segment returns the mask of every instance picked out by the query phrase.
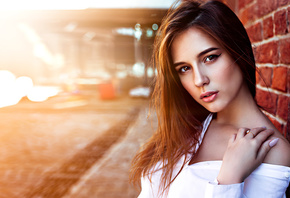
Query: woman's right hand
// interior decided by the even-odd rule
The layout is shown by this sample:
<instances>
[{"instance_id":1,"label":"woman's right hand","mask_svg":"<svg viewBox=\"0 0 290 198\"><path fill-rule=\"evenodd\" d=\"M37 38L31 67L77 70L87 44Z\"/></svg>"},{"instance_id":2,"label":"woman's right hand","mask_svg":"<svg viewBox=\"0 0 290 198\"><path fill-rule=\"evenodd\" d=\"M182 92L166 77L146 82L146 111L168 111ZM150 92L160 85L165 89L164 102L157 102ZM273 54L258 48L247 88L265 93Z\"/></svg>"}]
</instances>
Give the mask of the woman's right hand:
<instances>
[{"instance_id":1,"label":"woman's right hand","mask_svg":"<svg viewBox=\"0 0 290 198\"><path fill-rule=\"evenodd\" d=\"M225 153L223 157L223 162L219 174L217 178L219 184L229 184L240 183L244 181L263 161L265 157L271 148L276 145L278 139L271 140L267 140L274 132L273 130L264 128L264 127L250 129L244 128L239 129L237 134L233 135L230 139Z\"/></svg>"}]
</instances>

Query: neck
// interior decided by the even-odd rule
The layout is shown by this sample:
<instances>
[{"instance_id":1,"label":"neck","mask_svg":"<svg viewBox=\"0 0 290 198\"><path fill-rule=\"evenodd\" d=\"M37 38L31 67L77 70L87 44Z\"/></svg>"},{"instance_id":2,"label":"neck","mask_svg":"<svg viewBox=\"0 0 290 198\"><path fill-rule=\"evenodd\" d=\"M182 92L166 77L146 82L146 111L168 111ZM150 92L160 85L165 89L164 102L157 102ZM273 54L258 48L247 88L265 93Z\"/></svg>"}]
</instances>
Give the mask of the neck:
<instances>
[{"instance_id":1,"label":"neck","mask_svg":"<svg viewBox=\"0 0 290 198\"><path fill-rule=\"evenodd\" d=\"M265 121L265 117L264 115L258 107L256 103L250 93L247 87L245 85L240 89L242 89L236 97L228 107L222 111L217 113L217 120L216 118L217 123L231 125L237 128L245 127L250 128L257 127Z\"/></svg>"}]
</instances>

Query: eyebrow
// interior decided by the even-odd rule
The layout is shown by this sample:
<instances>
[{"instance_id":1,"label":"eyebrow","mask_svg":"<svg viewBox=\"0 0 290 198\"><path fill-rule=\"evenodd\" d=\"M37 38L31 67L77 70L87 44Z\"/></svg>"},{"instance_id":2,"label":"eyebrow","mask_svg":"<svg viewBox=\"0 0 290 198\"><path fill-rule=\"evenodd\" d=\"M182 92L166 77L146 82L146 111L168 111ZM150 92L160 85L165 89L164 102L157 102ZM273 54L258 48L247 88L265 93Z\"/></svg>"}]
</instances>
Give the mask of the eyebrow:
<instances>
[{"instance_id":1,"label":"eyebrow","mask_svg":"<svg viewBox=\"0 0 290 198\"><path fill-rule=\"evenodd\" d=\"M198 58L212 51L219 49L220 48L212 47L207 49L206 49L198 54L197 56ZM178 63L174 63L173 66L176 67L180 65L187 63L185 62L176 62Z\"/></svg>"},{"instance_id":2,"label":"eyebrow","mask_svg":"<svg viewBox=\"0 0 290 198\"><path fill-rule=\"evenodd\" d=\"M210 48L209 48L203 51L198 54L198 57L200 57L212 51L219 49L219 48L212 47Z\"/></svg>"}]
</instances>

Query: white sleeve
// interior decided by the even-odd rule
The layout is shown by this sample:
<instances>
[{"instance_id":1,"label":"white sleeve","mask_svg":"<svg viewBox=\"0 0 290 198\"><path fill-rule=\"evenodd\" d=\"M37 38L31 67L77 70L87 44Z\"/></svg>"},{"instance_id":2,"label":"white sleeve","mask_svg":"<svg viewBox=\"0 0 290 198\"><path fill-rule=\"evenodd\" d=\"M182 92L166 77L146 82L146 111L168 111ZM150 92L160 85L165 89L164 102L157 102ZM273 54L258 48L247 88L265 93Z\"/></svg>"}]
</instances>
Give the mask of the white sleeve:
<instances>
[{"instance_id":1,"label":"white sleeve","mask_svg":"<svg viewBox=\"0 0 290 198\"><path fill-rule=\"evenodd\" d=\"M225 198L229 197L234 198L244 198L245 196L244 194L243 196L244 182L242 183L226 185L219 185L208 182L206 186L205 193L205 198Z\"/></svg>"},{"instance_id":2,"label":"white sleeve","mask_svg":"<svg viewBox=\"0 0 290 198\"><path fill-rule=\"evenodd\" d=\"M289 184L290 180L290 171L288 167L279 167L286 170L274 170L275 166L273 166L272 169L267 168L259 169L255 171L242 183L227 185L219 185L209 182L207 183L205 193L205 198L220 198L224 197L243 198L269 197L274 198L286 198L285 192ZM264 167L267 165L263 165Z\"/></svg>"},{"instance_id":3,"label":"white sleeve","mask_svg":"<svg viewBox=\"0 0 290 198\"><path fill-rule=\"evenodd\" d=\"M262 197L281 198L285 198L286 197L285 192L288 186L290 181L289 176L290 172L285 171L285 172L280 171L279 173L278 171L274 172L270 170L269 169L266 174L261 175L257 174L250 175L250 177L245 180L244 194L248 197L250 198L255 197Z\"/></svg>"},{"instance_id":4,"label":"white sleeve","mask_svg":"<svg viewBox=\"0 0 290 198\"><path fill-rule=\"evenodd\" d=\"M153 198L158 197L160 182L160 177L161 179L159 172L152 174L151 183L150 181L148 177L149 176L141 177L141 191L138 197L139 198Z\"/></svg>"},{"instance_id":5,"label":"white sleeve","mask_svg":"<svg viewBox=\"0 0 290 198\"><path fill-rule=\"evenodd\" d=\"M147 177L142 177L141 180L141 191L138 197L139 198L149 198L154 197L154 193L152 187L152 185Z\"/></svg>"}]
</instances>

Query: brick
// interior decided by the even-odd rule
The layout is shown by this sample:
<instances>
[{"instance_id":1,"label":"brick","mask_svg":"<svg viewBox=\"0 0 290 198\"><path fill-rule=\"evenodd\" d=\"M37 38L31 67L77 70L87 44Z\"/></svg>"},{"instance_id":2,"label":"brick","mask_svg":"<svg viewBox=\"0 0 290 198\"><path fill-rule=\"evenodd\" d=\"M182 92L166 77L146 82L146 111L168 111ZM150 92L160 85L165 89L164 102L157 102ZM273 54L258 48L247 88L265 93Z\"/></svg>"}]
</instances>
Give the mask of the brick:
<instances>
[{"instance_id":1,"label":"brick","mask_svg":"<svg viewBox=\"0 0 290 198\"><path fill-rule=\"evenodd\" d=\"M287 72L287 78L288 80L287 80L287 88L288 88L287 93L289 93L290 92L290 80L289 79L290 79L290 68L289 67ZM290 111L290 106L289 106L289 111ZM290 120L290 117L289 117L289 120ZM290 116L290 115L289 115ZM289 126L290 126L290 125Z\"/></svg>"},{"instance_id":2,"label":"brick","mask_svg":"<svg viewBox=\"0 0 290 198\"><path fill-rule=\"evenodd\" d=\"M279 59L279 56L277 48L278 48L278 43L275 41L273 41L268 43L259 45L256 50L256 59L257 63L270 63L277 64Z\"/></svg>"},{"instance_id":3,"label":"brick","mask_svg":"<svg viewBox=\"0 0 290 198\"><path fill-rule=\"evenodd\" d=\"M253 3L250 7L249 5L248 12L248 16L250 21L255 20L257 19L257 15L258 9L256 2L254 5Z\"/></svg>"},{"instance_id":4,"label":"brick","mask_svg":"<svg viewBox=\"0 0 290 198\"><path fill-rule=\"evenodd\" d=\"M275 69L274 67L273 73L272 88L275 89L285 92L286 92L287 86L287 68L285 67L276 67Z\"/></svg>"},{"instance_id":5,"label":"brick","mask_svg":"<svg viewBox=\"0 0 290 198\"><path fill-rule=\"evenodd\" d=\"M260 70L261 74L259 82L260 85L266 87L270 87L272 83L272 72L273 74L272 68L268 67L261 67Z\"/></svg>"},{"instance_id":6,"label":"brick","mask_svg":"<svg viewBox=\"0 0 290 198\"><path fill-rule=\"evenodd\" d=\"M244 8L247 4L251 3L253 0L239 0L239 5L238 3L239 9L239 10Z\"/></svg>"},{"instance_id":7,"label":"brick","mask_svg":"<svg viewBox=\"0 0 290 198\"><path fill-rule=\"evenodd\" d=\"M263 39L267 39L268 38L273 37L274 33L273 32L273 20L272 16L269 17L264 19L263 22Z\"/></svg>"},{"instance_id":8,"label":"brick","mask_svg":"<svg viewBox=\"0 0 290 198\"><path fill-rule=\"evenodd\" d=\"M272 122L276 129L278 129L278 130L282 135L283 125L280 124L277 120L272 118L272 117L267 116L271 122Z\"/></svg>"},{"instance_id":9,"label":"brick","mask_svg":"<svg viewBox=\"0 0 290 198\"><path fill-rule=\"evenodd\" d=\"M290 116L289 114L288 117L287 122L285 127L286 129L286 137L289 142L290 142L290 118L289 120ZM289 106L288 109L290 110Z\"/></svg>"},{"instance_id":10,"label":"brick","mask_svg":"<svg viewBox=\"0 0 290 198\"><path fill-rule=\"evenodd\" d=\"M288 38L286 39L280 40L279 44L280 48L280 63L290 64L290 38Z\"/></svg>"},{"instance_id":11,"label":"brick","mask_svg":"<svg viewBox=\"0 0 290 198\"><path fill-rule=\"evenodd\" d=\"M246 25L248 22L248 10L246 9L244 10L239 12L239 18L243 24L244 25Z\"/></svg>"},{"instance_id":12,"label":"brick","mask_svg":"<svg viewBox=\"0 0 290 198\"><path fill-rule=\"evenodd\" d=\"M257 23L253 25L248 28L247 27L247 32L250 38L251 42L257 42L262 40L262 25L259 21L259 23Z\"/></svg>"},{"instance_id":13,"label":"brick","mask_svg":"<svg viewBox=\"0 0 290 198\"><path fill-rule=\"evenodd\" d=\"M287 120L288 114L288 106L290 98L286 96L280 95L279 95L278 99L277 114L277 115L285 121Z\"/></svg>"},{"instance_id":14,"label":"brick","mask_svg":"<svg viewBox=\"0 0 290 198\"><path fill-rule=\"evenodd\" d=\"M258 11L257 13L258 17L261 17L273 11L277 8L277 1L273 0L257 0L258 7Z\"/></svg>"},{"instance_id":15,"label":"brick","mask_svg":"<svg viewBox=\"0 0 290 198\"><path fill-rule=\"evenodd\" d=\"M275 120L271 117L267 115L266 115L271 122L273 123L274 121Z\"/></svg>"},{"instance_id":16,"label":"brick","mask_svg":"<svg viewBox=\"0 0 290 198\"><path fill-rule=\"evenodd\" d=\"M255 76L256 78L256 84L260 84L261 77L260 76L260 72L259 68L257 68Z\"/></svg>"},{"instance_id":17,"label":"brick","mask_svg":"<svg viewBox=\"0 0 290 198\"><path fill-rule=\"evenodd\" d=\"M288 25L287 29L289 33L290 31L290 7L288 7L287 12L287 27Z\"/></svg>"},{"instance_id":18,"label":"brick","mask_svg":"<svg viewBox=\"0 0 290 198\"><path fill-rule=\"evenodd\" d=\"M257 52L257 46L256 45L252 45L253 55L254 53L254 57L256 60L258 55Z\"/></svg>"},{"instance_id":19,"label":"brick","mask_svg":"<svg viewBox=\"0 0 290 198\"><path fill-rule=\"evenodd\" d=\"M256 4L252 4L252 5L245 9L239 13L239 17L243 24L245 25L249 22L253 21L257 19L257 10L258 8Z\"/></svg>"},{"instance_id":20,"label":"brick","mask_svg":"<svg viewBox=\"0 0 290 198\"><path fill-rule=\"evenodd\" d=\"M287 25L286 14L286 8L285 10L277 11L274 15L275 32L275 35L283 35L288 33Z\"/></svg>"},{"instance_id":21,"label":"brick","mask_svg":"<svg viewBox=\"0 0 290 198\"><path fill-rule=\"evenodd\" d=\"M256 100L259 106L260 106L266 111L274 115L276 114L277 106L277 100L278 96L276 94L269 92L264 91L259 89L256 89Z\"/></svg>"},{"instance_id":22,"label":"brick","mask_svg":"<svg viewBox=\"0 0 290 198\"><path fill-rule=\"evenodd\" d=\"M282 135L283 133L283 128L284 126L277 121L275 119L273 122L274 125L278 130Z\"/></svg>"},{"instance_id":23,"label":"brick","mask_svg":"<svg viewBox=\"0 0 290 198\"><path fill-rule=\"evenodd\" d=\"M280 7L288 4L286 3L289 3L289 0L277 0L278 5L276 6Z\"/></svg>"},{"instance_id":24,"label":"brick","mask_svg":"<svg viewBox=\"0 0 290 198\"><path fill-rule=\"evenodd\" d=\"M259 58L260 60L260 52L261 48L260 50L261 46L261 45L256 46L258 45L252 45L253 52L256 64L259 64L260 63Z\"/></svg>"}]
</instances>

